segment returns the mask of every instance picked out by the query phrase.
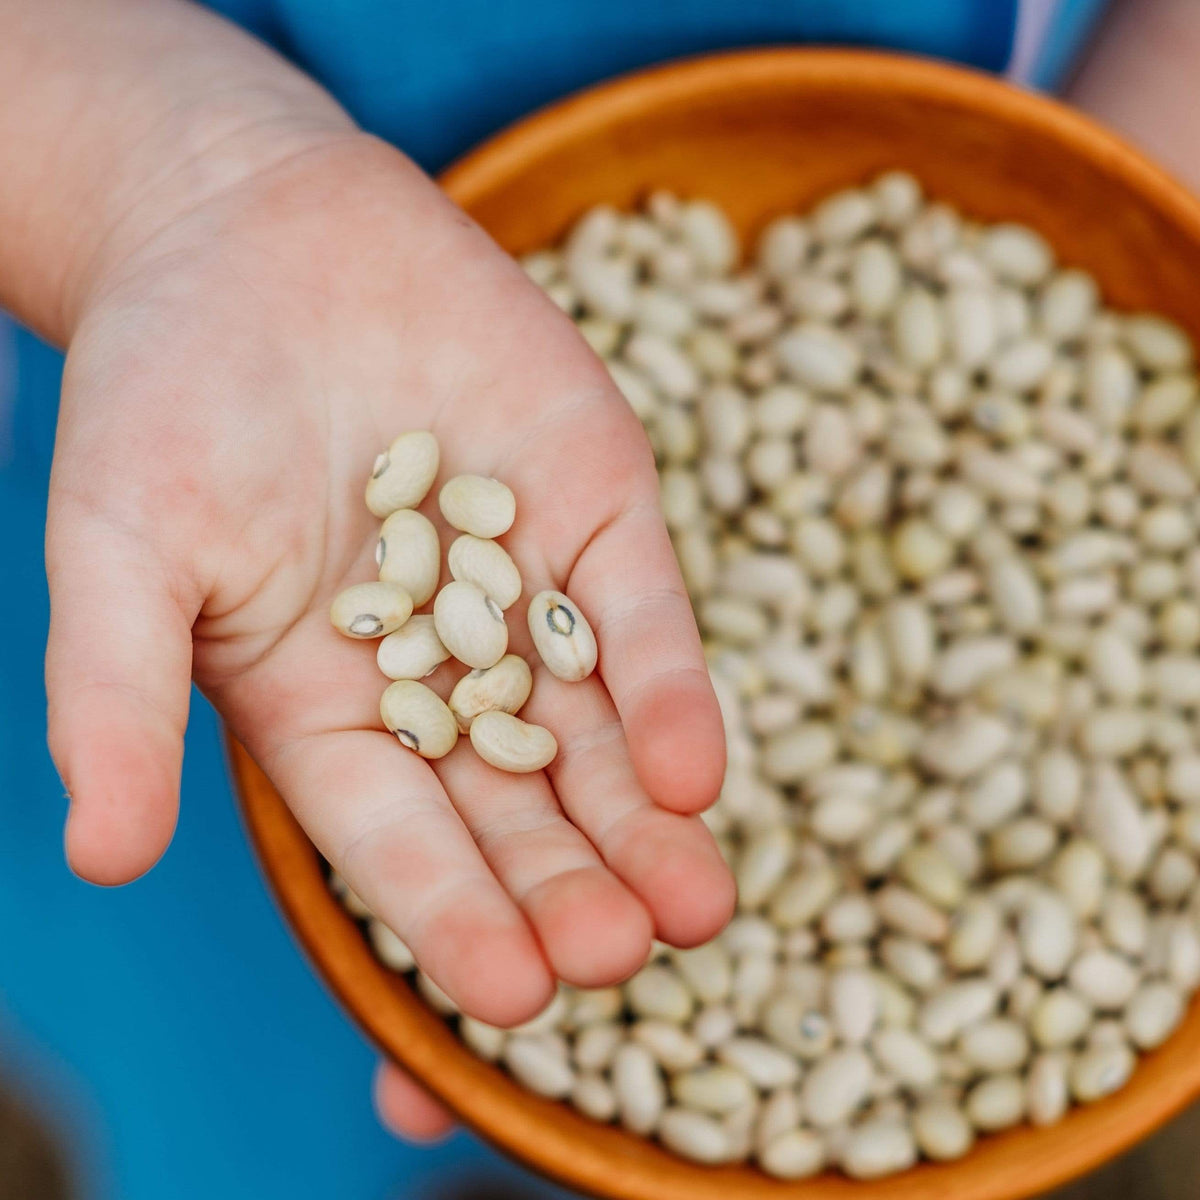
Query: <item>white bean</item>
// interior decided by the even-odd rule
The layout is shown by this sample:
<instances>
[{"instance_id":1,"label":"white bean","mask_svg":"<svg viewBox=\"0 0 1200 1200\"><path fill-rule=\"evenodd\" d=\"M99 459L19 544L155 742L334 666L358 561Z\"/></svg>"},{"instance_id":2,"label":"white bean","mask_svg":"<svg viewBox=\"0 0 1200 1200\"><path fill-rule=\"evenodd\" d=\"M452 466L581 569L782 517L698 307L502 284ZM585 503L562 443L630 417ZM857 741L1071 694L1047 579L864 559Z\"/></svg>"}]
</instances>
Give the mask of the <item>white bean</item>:
<instances>
[{"instance_id":1,"label":"white bean","mask_svg":"<svg viewBox=\"0 0 1200 1200\"><path fill-rule=\"evenodd\" d=\"M411 431L398 436L376 460L366 487L366 505L376 517L385 518L398 509L411 509L419 505L430 489L438 471L440 454L436 437L427 431Z\"/></svg>"},{"instance_id":2,"label":"white bean","mask_svg":"<svg viewBox=\"0 0 1200 1200\"><path fill-rule=\"evenodd\" d=\"M330 623L343 635L357 639L371 639L388 635L400 628L410 617L414 604L408 592L397 584L379 582L355 584L345 589L336 596L330 607Z\"/></svg>"},{"instance_id":3,"label":"white bean","mask_svg":"<svg viewBox=\"0 0 1200 1200\"><path fill-rule=\"evenodd\" d=\"M560 591L542 591L531 600L527 613L527 621L534 644L544 664L557 678L570 682L582 680L594 670L597 659L596 640L589 624L577 605Z\"/></svg>"},{"instance_id":4,"label":"white bean","mask_svg":"<svg viewBox=\"0 0 1200 1200\"><path fill-rule=\"evenodd\" d=\"M416 681L404 679L392 683L384 692L380 702L380 712L383 723L388 730L396 735L401 744L425 758L434 759L444 757L456 744L459 734L457 723L449 708L431 689Z\"/></svg>"}]
</instances>

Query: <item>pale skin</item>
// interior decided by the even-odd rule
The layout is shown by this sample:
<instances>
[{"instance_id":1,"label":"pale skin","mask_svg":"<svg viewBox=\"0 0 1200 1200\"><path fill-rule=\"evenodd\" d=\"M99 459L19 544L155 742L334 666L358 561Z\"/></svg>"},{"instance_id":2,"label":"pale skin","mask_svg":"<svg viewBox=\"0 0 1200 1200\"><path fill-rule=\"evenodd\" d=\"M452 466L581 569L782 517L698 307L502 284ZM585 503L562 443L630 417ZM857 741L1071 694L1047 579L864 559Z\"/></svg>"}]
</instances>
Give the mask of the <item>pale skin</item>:
<instances>
[{"instance_id":1,"label":"pale skin","mask_svg":"<svg viewBox=\"0 0 1200 1200\"><path fill-rule=\"evenodd\" d=\"M156 862L174 828L190 679L194 678L271 777L321 850L466 1010L500 1025L528 1018L548 1000L556 977L587 987L616 983L642 964L652 935L685 946L708 939L733 909L733 885L697 813L715 798L723 770L723 737L694 625L659 513L653 463L636 421L576 332L502 252L398 152L364 136L316 85L219 18L171 0L0 0L0 303L68 352L46 534L52 617L47 659L50 747L71 799L65 846L74 871L101 885L127 882ZM418 426L438 434L446 470L499 475L516 491L519 517L508 543L532 591L566 589L590 616L600 641L600 674L571 686L538 671L527 716L552 728L563 751L543 776L507 778L476 760L465 742L434 768L404 751L380 726L374 654L331 634L326 608L340 586L372 577L375 523L362 504L363 481L376 452L397 432ZM1200 47L1200 16L1188 0L1149 0L1098 62L1132 72L1167 40ZM391 1127L415 1139L441 1135L451 1118L419 1087L389 1067L377 1079L377 1107ZM1159 155L1184 157L1143 95L1092 87L1085 73L1078 94L1136 140L1154 122ZM1191 65L1178 56L1143 82L1168 99ZM527 634L512 620L514 649L527 653Z\"/></svg>"}]
</instances>

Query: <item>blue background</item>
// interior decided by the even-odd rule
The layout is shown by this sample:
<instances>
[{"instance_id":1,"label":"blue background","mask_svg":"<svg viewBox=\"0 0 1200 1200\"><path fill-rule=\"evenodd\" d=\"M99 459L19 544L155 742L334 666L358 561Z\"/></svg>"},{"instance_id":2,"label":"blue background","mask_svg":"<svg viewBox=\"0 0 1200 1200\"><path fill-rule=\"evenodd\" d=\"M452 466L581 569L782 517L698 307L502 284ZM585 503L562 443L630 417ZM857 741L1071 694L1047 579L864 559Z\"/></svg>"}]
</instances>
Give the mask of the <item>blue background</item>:
<instances>
[{"instance_id":1,"label":"blue background","mask_svg":"<svg viewBox=\"0 0 1200 1200\"><path fill-rule=\"evenodd\" d=\"M0 503L6 546L0 564L0 766L0 1073L29 1093L60 1129L87 1200L278 1200L364 1200L482 1195L481 1179L512 1182L523 1197L559 1195L461 1133L437 1148L417 1150L393 1142L375 1123L368 1096L374 1055L323 991L287 934L260 880L234 808L215 717L197 695L188 734L179 831L163 863L148 878L120 891L97 890L69 875L61 856L62 790L45 749L42 654L48 617L41 537L60 367L59 357L30 336L0 324ZM1008 58L1014 10L1011 0L907 4L884 0L660 0L654 4L585 0L553 5L525 0L446 0L432 5L360 0L227 0L223 7L284 49L329 85L360 119L435 169L480 137L550 98L632 66L706 49L783 40L849 41L914 48L998 70ZM1038 78L1054 83L1099 5L1098 0L1069 0Z\"/></svg>"}]
</instances>

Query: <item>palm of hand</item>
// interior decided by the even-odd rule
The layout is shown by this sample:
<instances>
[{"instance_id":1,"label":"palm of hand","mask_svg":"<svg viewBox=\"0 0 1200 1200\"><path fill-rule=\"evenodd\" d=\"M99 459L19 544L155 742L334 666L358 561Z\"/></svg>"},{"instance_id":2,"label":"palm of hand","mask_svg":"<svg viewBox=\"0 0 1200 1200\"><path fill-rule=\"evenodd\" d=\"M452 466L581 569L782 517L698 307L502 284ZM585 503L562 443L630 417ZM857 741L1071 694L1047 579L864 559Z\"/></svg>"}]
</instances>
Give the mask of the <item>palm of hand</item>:
<instances>
[{"instance_id":1,"label":"palm of hand","mask_svg":"<svg viewBox=\"0 0 1200 1200\"><path fill-rule=\"evenodd\" d=\"M691 814L713 798L723 765L722 731L658 507L653 465L636 420L567 322L474 226L392 153L354 145L299 159L167 228L115 273L85 315L69 355L47 531L53 619L47 665L52 748L74 799L67 846L77 871L113 883L146 869L171 836L190 664L196 680L271 777L321 850L371 906L413 947L423 967L470 1012L500 1024L525 1018L547 1000L554 975L586 987L615 982L644 962L651 934L686 945L709 937L728 915L732 889L708 832ZM480 762L465 742L433 765L408 754L380 726L374 645L348 644L328 627L328 600L343 585L371 578L377 523L362 505L363 482L376 452L405 428L431 428L443 448L440 481L461 471L498 476L516 492L519 515L505 543L522 571L527 593L509 612L510 649L530 654L523 606L542 587L566 589L590 617L600 642L600 671L583 684L562 684L534 662L534 693L523 715L555 732L561 753L545 774L508 777ZM443 694L455 673L447 664L430 682ZM422 506L449 539L432 497Z\"/></svg>"}]
</instances>

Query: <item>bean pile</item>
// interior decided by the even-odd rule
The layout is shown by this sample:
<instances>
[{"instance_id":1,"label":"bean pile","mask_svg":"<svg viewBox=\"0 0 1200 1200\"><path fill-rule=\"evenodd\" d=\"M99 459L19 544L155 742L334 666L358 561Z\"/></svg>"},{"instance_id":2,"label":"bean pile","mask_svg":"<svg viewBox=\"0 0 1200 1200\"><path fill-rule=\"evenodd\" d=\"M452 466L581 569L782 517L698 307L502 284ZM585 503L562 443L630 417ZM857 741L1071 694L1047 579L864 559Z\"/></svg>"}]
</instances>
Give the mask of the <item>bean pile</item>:
<instances>
[{"instance_id":1,"label":"bean pile","mask_svg":"<svg viewBox=\"0 0 1200 1200\"><path fill-rule=\"evenodd\" d=\"M430 760L446 756L466 732L479 758L512 774L534 772L546 767L558 752L552 732L515 716L532 694L532 672L523 657L508 653L508 630L503 612L518 601L524 588L517 566L496 538L508 532L516 517L512 490L495 479L472 475L455 476L441 488L438 502L444 520L459 532L446 557L452 580L439 590L441 548L436 526L416 509L432 488L441 458L436 438L428 431L411 431L398 436L377 459L365 491L368 509L383 520L376 548L379 581L353 585L337 595L330 608L330 622L342 634L355 639L381 638L377 653L379 669L394 682L383 692L379 707L383 723L406 748ZM526 616L535 649L552 674L571 683L586 678L597 664L596 640L580 609L560 591L543 591L532 598ZM452 657L472 669L458 680L446 701L421 681ZM412 614L433 599L433 614Z\"/></svg>"},{"instance_id":2,"label":"bean pile","mask_svg":"<svg viewBox=\"0 0 1200 1200\"><path fill-rule=\"evenodd\" d=\"M665 946L622 988L560 992L546 1013L513 1032L458 1018L462 1039L531 1088L707 1164L752 1159L777 1178L800 1178L831 1167L864 1180L968 1153L976 1137L1027 1121L1043 1126L1124 1086L1141 1053L1169 1037L1200 981L1200 417L1190 341L1168 320L1107 310L1090 275L1060 265L1040 235L1016 224L979 225L925 196L913 177L896 171L767 225L745 269L733 228L715 205L657 194L634 216L599 207L581 219L561 249L528 256L525 270L577 323L644 424L660 465L662 506L697 613L726 726L730 764L719 802L706 817L738 880L740 913L713 943L684 952ZM381 959L402 971L415 964L392 933L369 923ZM444 1013L453 1006L419 973L420 991Z\"/></svg>"}]
</instances>

